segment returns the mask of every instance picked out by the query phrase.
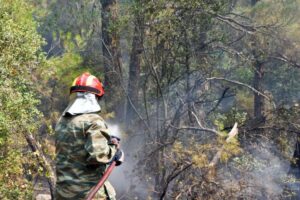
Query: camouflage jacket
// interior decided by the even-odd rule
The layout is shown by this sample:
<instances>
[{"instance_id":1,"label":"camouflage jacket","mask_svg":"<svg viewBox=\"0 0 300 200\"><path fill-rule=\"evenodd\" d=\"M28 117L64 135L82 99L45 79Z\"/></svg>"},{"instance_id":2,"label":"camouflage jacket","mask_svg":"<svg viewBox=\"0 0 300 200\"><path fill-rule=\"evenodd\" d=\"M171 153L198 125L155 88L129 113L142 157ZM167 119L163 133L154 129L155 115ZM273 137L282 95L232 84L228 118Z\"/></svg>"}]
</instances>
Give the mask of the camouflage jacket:
<instances>
[{"instance_id":1,"label":"camouflage jacket","mask_svg":"<svg viewBox=\"0 0 300 200\"><path fill-rule=\"evenodd\" d=\"M57 175L56 192L56 200L61 200L74 199L79 200L85 198L92 187L95 186L100 179L106 168L107 164L112 158L116 151L115 145L109 145L108 142L110 138L107 127L103 119L97 114L80 114L82 115L68 116L62 116L55 128L56 150L56 171ZM111 199L114 199L114 190L106 187L106 193L104 194L104 188L102 188L97 195L101 198L107 193L111 195Z\"/></svg>"}]
</instances>

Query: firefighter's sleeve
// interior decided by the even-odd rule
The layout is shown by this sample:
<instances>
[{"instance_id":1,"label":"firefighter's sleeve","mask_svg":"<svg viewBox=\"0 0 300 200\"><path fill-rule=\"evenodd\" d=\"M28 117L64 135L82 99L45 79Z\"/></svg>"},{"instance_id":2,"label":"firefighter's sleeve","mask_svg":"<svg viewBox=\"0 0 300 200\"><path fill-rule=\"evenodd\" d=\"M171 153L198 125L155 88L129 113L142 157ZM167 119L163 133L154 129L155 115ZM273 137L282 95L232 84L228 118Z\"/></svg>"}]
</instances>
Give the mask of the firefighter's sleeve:
<instances>
[{"instance_id":1,"label":"firefighter's sleeve","mask_svg":"<svg viewBox=\"0 0 300 200\"><path fill-rule=\"evenodd\" d=\"M116 151L115 145L110 145L108 144L110 137L106 124L101 120L96 120L98 121L94 121L87 131L87 139L85 144L85 148L89 154L87 161L90 164L94 164L101 163L105 164L110 162L112 159Z\"/></svg>"}]
</instances>

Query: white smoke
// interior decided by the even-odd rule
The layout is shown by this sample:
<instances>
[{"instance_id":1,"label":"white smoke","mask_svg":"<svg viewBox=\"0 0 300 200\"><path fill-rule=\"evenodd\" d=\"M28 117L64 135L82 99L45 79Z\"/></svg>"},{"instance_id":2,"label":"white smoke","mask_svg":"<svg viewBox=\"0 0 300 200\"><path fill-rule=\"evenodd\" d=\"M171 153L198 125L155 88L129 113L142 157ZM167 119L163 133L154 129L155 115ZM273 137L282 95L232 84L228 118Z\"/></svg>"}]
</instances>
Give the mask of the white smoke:
<instances>
[{"instance_id":1,"label":"white smoke","mask_svg":"<svg viewBox=\"0 0 300 200\"><path fill-rule=\"evenodd\" d=\"M115 188L117 195L117 199L139 199L138 196L146 196L146 194L140 194L146 192L147 188L145 183L141 183L138 176L133 172L136 168L138 160L137 159L137 154L142 144L142 139L143 141L142 135L138 136L130 136L122 130L119 125L110 123L108 123L108 128L111 134L120 138L121 139L120 143L120 147L123 151L125 155L125 159L124 163L120 166L116 167L109 178L109 180ZM133 196L133 194L137 194Z\"/></svg>"},{"instance_id":2,"label":"white smoke","mask_svg":"<svg viewBox=\"0 0 300 200\"><path fill-rule=\"evenodd\" d=\"M285 159L281 156L273 143L263 142L257 144L252 144L246 148L248 152L244 152L242 156L233 159L233 164L234 168L238 169L240 175L233 178L232 176L228 177L224 176L224 180L223 184L224 188L229 191L236 187L237 192L235 193L236 197L247 197L257 199L278 199L282 195L285 188L283 181L286 177L288 173L290 163L289 160Z\"/></svg>"},{"instance_id":3,"label":"white smoke","mask_svg":"<svg viewBox=\"0 0 300 200\"><path fill-rule=\"evenodd\" d=\"M112 134L114 136L116 136L122 139L122 138L124 139L125 134L123 133L122 132L119 126L115 124L106 124L108 125L108 129L111 135Z\"/></svg>"}]
</instances>

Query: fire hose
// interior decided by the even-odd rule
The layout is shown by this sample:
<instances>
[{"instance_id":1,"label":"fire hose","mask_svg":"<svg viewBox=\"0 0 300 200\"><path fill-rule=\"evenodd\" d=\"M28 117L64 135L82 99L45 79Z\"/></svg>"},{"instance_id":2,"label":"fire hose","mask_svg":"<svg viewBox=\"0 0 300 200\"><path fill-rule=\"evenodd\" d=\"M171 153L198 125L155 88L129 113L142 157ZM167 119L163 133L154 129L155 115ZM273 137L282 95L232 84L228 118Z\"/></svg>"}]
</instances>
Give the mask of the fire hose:
<instances>
[{"instance_id":1,"label":"fire hose","mask_svg":"<svg viewBox=\"0 0 300 200\"><path fill-rule=\"evenodd\" d=\"M92 188L87 197L86 200L92 200L98 191L103 185L110 175L115 167L121 164L121 160L123 159L117 156L120 151L122 157L123 154L121 150L118 149L112 161L109 166L106 170L102 177L94 188ZM116 139L119 143L120 142L120 138L115 136L111 136L111 141L110 142L109 144L115 144L111 142L112 140L112 139ZM124 160L124 157L123 158Z\"/></svg>"},{"instance_id":2,"label":"fire hose","mask_svg":"<svg viewBox=\"0 0 300 200\"><path fill-rule=\"evenodd\" d=\"M100 180L95 187L91 190L86 199L87 200L92 200L98 191L103 185L104 183L107 179L115 167L116 165L116 161L113 161L107 169Z\"/></svg>"}]
</instances>

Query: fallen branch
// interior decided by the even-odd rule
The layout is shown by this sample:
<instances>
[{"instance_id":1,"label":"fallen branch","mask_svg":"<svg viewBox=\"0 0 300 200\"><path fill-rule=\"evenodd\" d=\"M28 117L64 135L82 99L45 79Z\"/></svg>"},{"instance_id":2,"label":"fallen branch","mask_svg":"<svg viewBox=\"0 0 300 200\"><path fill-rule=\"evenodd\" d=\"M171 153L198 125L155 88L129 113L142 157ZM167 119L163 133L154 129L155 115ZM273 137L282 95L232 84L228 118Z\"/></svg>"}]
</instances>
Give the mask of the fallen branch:
<instances>
[{"instance_id":1,"label":"fallen branch","mask_svg":"<svg viewBox=\"0 0 300 200\"><path fill-rule=\"evenodd\" d=\"M215 168L218 163L225 148L225 143L218 151L215 155L211 161L208 166L209 167L208 176L209 179L213 179L215 176ZM229 133L227 138L225 142L226 144L230 142L232 138L236 136L238 133L237 123L235 123L232 129Z\"/></svg>"},{"instance_id":2,"label":"fallen branch","mask_svg":"<svg viewBox=\"0 0 300 200\"><path fill-rule=\"evenodd\" d=\"M52 167L50 163L44 154L41 148L41 146L31 133L24 133L24 136L31 150L35 155L39 163L43 169L43 170L45 173L49 173L49 175L51 176L47 177L48 181L50 187L51 197L54 198L55 180L55 171Z\"/></svg>"}]
</instances>

